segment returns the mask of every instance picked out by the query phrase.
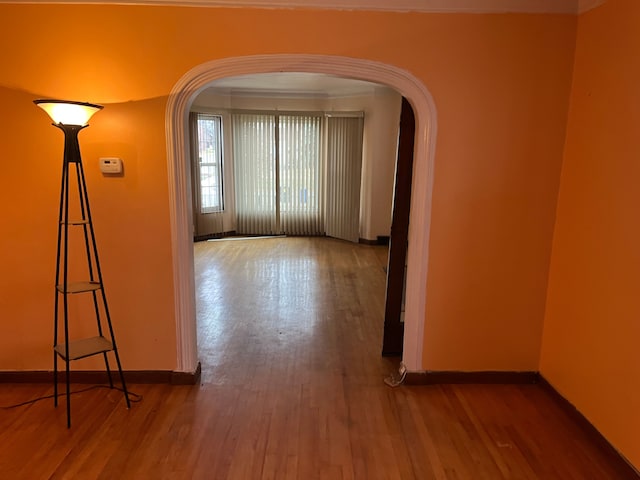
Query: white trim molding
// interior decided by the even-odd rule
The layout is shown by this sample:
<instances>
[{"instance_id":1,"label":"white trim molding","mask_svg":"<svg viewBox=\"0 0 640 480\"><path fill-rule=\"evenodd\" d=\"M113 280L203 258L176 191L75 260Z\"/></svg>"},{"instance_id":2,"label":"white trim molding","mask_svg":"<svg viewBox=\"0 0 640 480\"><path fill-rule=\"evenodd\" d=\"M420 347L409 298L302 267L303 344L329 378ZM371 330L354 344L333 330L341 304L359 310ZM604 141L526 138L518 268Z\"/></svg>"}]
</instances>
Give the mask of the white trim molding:
<instances>
[{"instance_id":1,"label":"white trim molding","mask_svg":"<svg viewBox=\"0 0 640 480\"><path fill-rule=\"evenodd\" d=\"M303 8L333 10L355 10L434 13L537 13L578 14L596 7L607 0L205 0L0 0L1 3L54 4L105 4L189 6L212 7L288 9L295 8Z\"/></svg>"},{"instance_id":2,"label":"white trim molding","mask_svg":"<svg viewBox=\"0 0 640 480\"><path fill-rule=\"evenodd\" d=\"M423 370L422 357L425 326L426 294L436 134L436 110L433 98L422 82L405 70L393 66L367 60L335 56L296 54L276 54L239 57L216 60L197 66L185 74L171 90L166 109L166 133L174 286L177 345L177 372L193 372L198 366L193 253L189 185L188 113L195 97L216 79L240 75L279 72L301 72L329 74L384 84L396 90L409 100L414 110L416 122L406 290L404 349L403 362L409 371L418 372Z\"/></svg>"}]
</instances>

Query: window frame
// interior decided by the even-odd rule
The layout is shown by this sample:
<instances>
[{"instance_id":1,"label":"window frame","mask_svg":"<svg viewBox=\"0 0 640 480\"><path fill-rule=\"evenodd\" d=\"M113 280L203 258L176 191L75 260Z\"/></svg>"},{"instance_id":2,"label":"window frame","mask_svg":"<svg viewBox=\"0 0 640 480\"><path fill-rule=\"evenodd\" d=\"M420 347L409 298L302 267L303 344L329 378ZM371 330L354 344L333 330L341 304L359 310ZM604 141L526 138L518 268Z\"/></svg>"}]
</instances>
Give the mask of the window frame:
<instances>
[{"instance_id":1,"label":"window frame","mask_svg":"<svg viewBox=\"0 0 640 480\"><path fill-rule=\"evenodd\" d=\"M196 195L198 214L205 215L215 213L223 213L225 210L225 187L224 172L225 164L224 141L224 121L223 114L199 111L192 111L196 115L194 137L195 149L195 169L197 190ZM201 143L199 122L203 118L216 119L217 135L214 137L217 142L217 161L211 162L202 162L200 145ZM203 206L203 196L202 167L205 166L212 167L218 171L213 174L217 179L217 184L207 188L213 188L218 190L218 195L213 195L219 199L219 205L209 206Z\"/></svg>"}]
</instances>

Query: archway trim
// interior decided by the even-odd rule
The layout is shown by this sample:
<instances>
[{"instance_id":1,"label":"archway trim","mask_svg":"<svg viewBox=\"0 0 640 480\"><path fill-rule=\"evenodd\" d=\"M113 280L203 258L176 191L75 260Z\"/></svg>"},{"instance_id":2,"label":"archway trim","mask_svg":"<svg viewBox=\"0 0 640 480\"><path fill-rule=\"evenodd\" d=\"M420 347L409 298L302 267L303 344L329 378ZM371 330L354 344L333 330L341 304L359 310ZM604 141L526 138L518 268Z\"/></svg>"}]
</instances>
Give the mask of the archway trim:
<instances>
[{"instance_id":1,"label":"archway trim","mask_svg":"<svg viewBox=\"0 0 640 480\"><path fill-rule=\"evenodd\" d=\"M190 189L188 123L189 110L196 96L215 80L239 75L280 72L323 73L383 84L393 88L408 99L414 110L416 126L407 266L405 309L405 325L403 362L409 372L424 371L422 355L424 343L428 264L437 117L433 98L422 82L407 71L394 66L369 60L337 56L301 54L275 54L234 57L215 60L194 67L177 82L169 95L165 119L168 172L176 331L177 372L195 372L198 366L194 275Z\"/></svg>"}]
</instances>

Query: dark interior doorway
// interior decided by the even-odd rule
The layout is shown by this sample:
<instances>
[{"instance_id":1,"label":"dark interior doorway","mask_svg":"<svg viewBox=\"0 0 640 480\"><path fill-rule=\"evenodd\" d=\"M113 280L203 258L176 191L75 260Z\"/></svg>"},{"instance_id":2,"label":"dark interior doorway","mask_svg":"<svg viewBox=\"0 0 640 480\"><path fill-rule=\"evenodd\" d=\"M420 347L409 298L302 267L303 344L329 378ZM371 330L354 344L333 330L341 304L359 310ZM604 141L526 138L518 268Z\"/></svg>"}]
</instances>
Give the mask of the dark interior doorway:
<instances>
[{"instance_id":1,"label":"dark interior doorway","mask_svg":"<svg viewBox=\"0 0 640 480\"><path fill-rule=\"evenodd\" d=\"M401 110L396 171L389 252L382 356L401 356L403 352L404 328L404 300L410 207L414 150L415 118L413 110L407 99L403 97Z\"/></svg>"}]
</instances>

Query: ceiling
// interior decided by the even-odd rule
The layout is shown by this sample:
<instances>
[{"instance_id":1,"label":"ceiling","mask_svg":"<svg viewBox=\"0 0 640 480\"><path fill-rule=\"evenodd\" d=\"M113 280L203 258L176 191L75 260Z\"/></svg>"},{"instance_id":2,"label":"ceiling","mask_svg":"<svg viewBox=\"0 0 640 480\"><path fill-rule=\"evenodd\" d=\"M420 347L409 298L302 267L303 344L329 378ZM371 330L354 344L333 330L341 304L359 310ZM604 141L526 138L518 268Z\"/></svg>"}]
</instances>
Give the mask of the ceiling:
<instances>
[{"instance_id":1,"label":"ceiling","mask_svg":"<svg viewBox=\"0 0 640 480\"><path fill-rule=\"evenodd\" d=\"M224 78L216 81L207 89L208 93L222 95L304 97L339 97L372 94L376 88L381 88L378 84L358 80L342 78L326 74L302 73L265 73Z\"/></svg>"}]
</instances>

